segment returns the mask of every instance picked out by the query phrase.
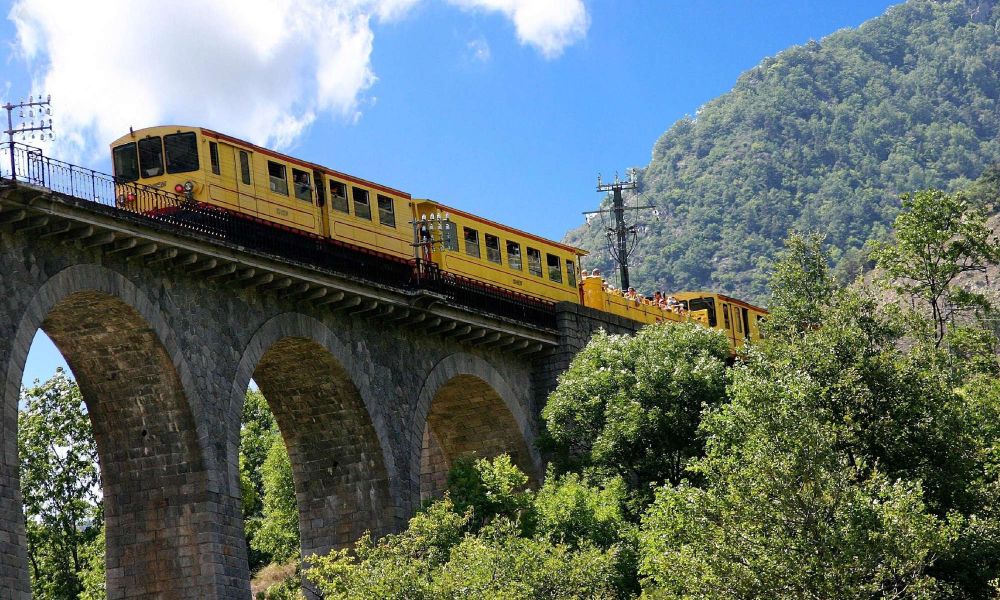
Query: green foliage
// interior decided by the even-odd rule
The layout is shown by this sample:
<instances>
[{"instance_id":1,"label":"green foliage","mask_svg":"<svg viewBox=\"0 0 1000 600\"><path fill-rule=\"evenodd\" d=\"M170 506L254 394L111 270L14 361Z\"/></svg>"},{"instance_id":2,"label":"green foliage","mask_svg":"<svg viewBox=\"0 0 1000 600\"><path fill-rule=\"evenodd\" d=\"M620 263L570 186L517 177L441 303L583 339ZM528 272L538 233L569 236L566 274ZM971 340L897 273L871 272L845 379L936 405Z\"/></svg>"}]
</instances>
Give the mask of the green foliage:
<instances>
[{"instance_id":1,"label":"green foliage","mask_svg":"<svg viewBox=\"0 0 1000 600\"><path fill-rule=\"evenodd\" d=\"M400 534L386 536L375 543L366 535L357 544L353 554L345 549L323 557L311 556L307 575L328 600L358 600L372 598L408 600L466 598L472 599L513 598L616 598L617 558L614 551L603 551L588 544L575 548L524 535L519 525L502 515L475 534L472 530L470 513L455 513L455 506L448 498L432 504L412 520L407 530Z\"/></svg>"},{"instance_id":2,"label":"green foliage","mask_svg":"<svg viewBox=\"0 0 1000 600\"><path fill-rule=\"evenodd\" d=\"M403 533L385 536L376 543L366 534L356 543L353 554L347 550L335 551L326 556L315 556L308 558L311 565L306 574L328 600L347 600L372 598L420 600L434 597L433 576L449 558L451 549L460 543L466 533L471 517L471 513L461 514L454 511L454 504L447 498L431 505L411 519L409 526Z\"/></svg>"},{"instance_id":3,"label":"green foliage","mask_svg":"<svg viewBox=\"0 0 1000 600\"><path fill-rule=\"evenodd\" d=\"M554 543L576 547L586 543L602 548L609 548L621 541L624 532L630 527L624 508L627 501L627 490L622 479L613 479L603 488L587 485L579 474L573 473L557 478L550 469L545 483L534 498L537 535Z\"/></svg>"},{"instance_id":4,"label":"green foliage","mask_svg":"<svg viewBox=\"0 0 1000 600\"><path fill-rule=\"evenodd\" d=\"M106 584L105 551L106 540L104 527L100 532L90 543L83 552L87 566L82 572L80 577L82 585L82 590L79 597L80 600L107 600Z\"/></svg>"},{"instance_id":5,"label":"green foliage","mask_svg":"<svg viewBox=\"0 0 1000 600\"><path fill-rule=\"evenodd\" d=\"M585 471L599 479L621 477L632 491L644 495L651 483L676 482L682 478L688 461L702 452L703 440L696 434L703 408L718 405L724 398L726 360L729 346L720 334L695 325L660 324L644 327L635 337L598 335L574 358L542 412L546 427L544 447L551 452L557 472Z\"/></svg>"},{"instance_id":6,"label":"green foliage","mask_svg":"<svg viewBox=\"0 0 1000 600\"><path fill-rule=\"evenodd\" d=\"M897 594L906 597L983 597L998 574L997 474L998 402L995 373L988 369L979 371L920 337L907 337L913 322L888 309L880 309L872 297L859 290L837 291L820 310L821 325L796 336L770 338L733 371L728 403L703 419L707 455L691 467L704 481L700 489L687 484L663 487L643 521L641 570L648 590L667 596L716 597L815 597L846 598Z\"/></svg>"},{"instance_id":7,"label":"green foliage","mask_svg":"<svg viewBox=\"0 0 1000 600\"><path fill-rule=\"evenodd\" d=\"M534 498L535 537L557 545L564 545L571 549L596 548L613 551L615 555L615 568L612 583L619 597L630 597L638 593L638 527L630 520L627 508L629 497L627 486L619 477L606 481L604 487L587 484L579 474L571 473L558 478L550 468L545 483Z\"/></svg>"},{"instance_id":8,"label":"green foliage","mask_svg":"<svg viewBox=\"0 0 1000 600\"><path fill-rule=\"evenodd\" d=\"M699 107L695 115L676 122L653 146L651 162L638 173L644 202L658 206L661 218L641 240L632 266L633 285L642 290L714 289L761 303L768 297L768 265L789 230L825 232L830 248L834 274L849 282L856 277L863 262L861 251L868 239L884 240L899 207L898 194L925 188L962 189L1000 157L1000 14L991 2L974 11L965 0L910 0L859 26L783 51L742 74L729 92ZM588 265L613 273L601 226L593 224L568 233L566 240L592 251Z\"/></svg>"},{"instance_id":9,"label":"green foliage","mask_svg":"<svg viewBox=\"0 0 1000 600\"><path fill-rule=\"evenodd\" d=\"M47 382L23 391L21 399L22 408L18 417L18 449L20 460L21 493L23 497L33 597L38 598L76 598L84 589L83 579L93 560L103 561L103 544L98 547L99 558L92 558L92 546L102 530L103 513L97 452L88 415L78 387L60 368Z\"/></svg>"},{"instance_id":10,"label":"green foliage","mask_svg":"<svg viewBox=\"0 0 1000 600\"><path fill-rule=\"evenodd\" d=\"M973 272L984 273L990 265L1000 264L1000 241L987 225L987 214L980 208L972 204L961 194L947 194L938 190L925 190L912 195L903 195L903 210L895 220L894 240L890 243L876 244L872 255L898 292L918 301L929 310L936 344L941 345L957 316L975 310L980 317L991 309L988 297L956 285L956 279L963 274Z\"/></svg>"},{"instance_id":11,"label":"green foliage","mask_svg":"<svg viewBox=\"0 0 1000 600\"><path fill-rule=\"evenodd\" d=\"M252 487L254 492L250 497L248 505L248 494L244 493L244 513L247 518L259 517L263 508L264 487L263 478L263 466L275 438L281 436L274 417L262 393L258 390L249 389L246 394L243 410L241 428L240 462L241 478L245 475Z\"/></svg>"},{"instance_id":12,"label":"green foliage","mask_svg":"<svg viewBox=\"0 0 1000 600\"><path fill-rule=\"evenodd\" d=\"M503 597L513 600L530 600L538 598L563 599L615 599L616 561L613 553L586 546L575 550L545 540L528 538L518 535L518 526L505 519L501 519L488 526L479 536L468 536L451 551L450 559L435 577L434 598L463 598L471 600L490 600Z\"/></svg>"},{"instance_id":13,"label":"green foliage","mask_svg":"<svg viewBox=\"0 0 1000 600\"><path fill-rule=\"evenodd\" d=\"M270 557L272 561L284 562L298 555L299 547L298 511L290 462L283 440L277 435L273 440L261 469L264 492L262 517L260 527L256 530L251 543L253 549Z\"/></svg>"},{"instance_id":14,"label":"green foliage","mask_svg":"<svg viewBox=\"0 0 1000 600\"><path fill-rule=\"evenodd\" d=\"M457 511L462 512L471 511L473 525L478 528L500 515L512 520L520 520L521 514L530 506L530 496L520 491L528 482L528 477L515 466L507 454L491 459L477 459L467 456L457 458L448 474L448 491Z\"/></svg>"},{"instance_id":15,"label":"green foliage","mask_svg":"<svg viewBox=\"0 0 1000 600\"><path fill-rule=\"evenodd\" d=\"M705 457L693 466L706 482L702 490L686 485L662 488L643 522L641 571L649 587L668 595L699 597L852 598L871 596L931 597L949 588L948 574L932 570L941 556L951 552L967 526L966 515L980 508L983 498L974 491L983 467L968 459L981 449L964 414L965 405L952 389L946 361L932 348L898 351L899 328L865 296L843 291L827 307L820 328L787 340L772 340L732 375L731 402L705 419L702 425L709 440Z\"/></svg>"},{"instance_id":16,"label":"green foliage","mask_svg":"<svg viewBox=\"0 0 1000 600\"><path fill-rule=\"evenodd\" d=\"M248 390L243 409L239 463L245 533L251 572L256 572L271 562L281 563L297 555L299 545L298 516L290 465L282 437L268 403L259 390Z\"/></svg>"},{"instance_id":17,"label":"green foliage","mask_svg":"<svg viewBox=\"0 0 1000 600\"><path fill-rule=\"evenodd\" d=\"M785 241L785 247L778 255L771 279L772 298L769 305L768 334L784 334L809 330L818 327L822 318L822 310L829 302L834 290L834 282L829 272L829 255L823 249L824 236L818 233L804 235L793 233Z\"/></svg>"}]
</instances>

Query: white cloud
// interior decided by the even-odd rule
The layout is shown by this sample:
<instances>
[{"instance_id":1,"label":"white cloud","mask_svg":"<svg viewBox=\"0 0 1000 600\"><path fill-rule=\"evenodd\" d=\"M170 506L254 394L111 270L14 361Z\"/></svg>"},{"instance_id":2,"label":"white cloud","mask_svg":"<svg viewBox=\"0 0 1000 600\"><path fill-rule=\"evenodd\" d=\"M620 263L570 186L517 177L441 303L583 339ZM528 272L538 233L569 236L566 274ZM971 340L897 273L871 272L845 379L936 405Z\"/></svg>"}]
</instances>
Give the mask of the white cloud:
<instances>
[{"instance_id":1,"label":"white cloud","mask_svg":"<svg viewBox=\"0 0 1000 600\"><path fill-rule=\"evenodd\" d=\"M533 46L549 59L559 57L566 47L585 37L590 23L589 16L582 0L449 0L452 4L464 8L499 12L513 21L519 41L524 44Z\"/></svg>"},{"instance_id":2,"label":"white cloud","mask_svg":"<svg viewBox=\"0 0 1000 600\"><path fill-rule=\"evenodd\" d=\"M373 40L370 18L399 18L416 0L217 0L209 3L199 0L106 0L99 9L91 3L54 0L17 0L8 15L17 29L16 50L32 69L34 90L52 94L61 152L81 159L105 153L104 144L129 129L163 122L210 126L260 143L281 147L289 145L323 112L351 120L356 117L361 96L377 81L370 64Z\"/></svg>"},{"instance_id":3,"label":"white cloud","mask_svg":"<svg viewBox=\"0 0 1000 600\"><path fill-rule=\"evenodd\" d=\"M56 152L68 160L90 161L106 155L106 144L130 128L169 123L207 126L262 144L280 148L290 146L322 113L353 122L375 100L365 95L378 79L370 66L374 37L371 20L401 20L420 0L106 0L99 3L54 0L15 0L8 16L16 28L15 53L27 63L33 79L33 91L52 95L57 140ZM519 40L551 58L585 35L590 21L581 0L448 0L462 8L498 11L513 21ZM488 44L469 47L481 61L489 58Z\"/></svg>"},{"instance_id":4,"label":"white cloud","mask_svg":"<svg viewBox=\"0 0 1000 600\"><path fill-rule=\"evenodd\" d=\"M472 59L478 62L485 63L489 62L491 58L491 49L485 38L479 37L468 42L467 47L470 52Z\"/></svg>"}]
</instances>

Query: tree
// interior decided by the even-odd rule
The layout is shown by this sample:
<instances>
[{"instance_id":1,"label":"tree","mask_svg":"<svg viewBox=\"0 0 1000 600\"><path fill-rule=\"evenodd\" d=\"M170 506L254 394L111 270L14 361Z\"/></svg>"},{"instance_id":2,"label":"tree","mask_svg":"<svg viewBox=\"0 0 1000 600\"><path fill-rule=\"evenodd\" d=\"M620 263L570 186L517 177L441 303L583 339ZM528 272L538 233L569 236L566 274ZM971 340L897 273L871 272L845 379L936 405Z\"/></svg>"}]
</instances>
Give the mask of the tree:
<instances>
[{"instance_id":1,"label":"tree","mask_svg":"<svg viewBox=\"0 0 1000 600\"><path fill-rule=\"evenodd\" d=\"M471 516L470 525L476 531L495 518L502 516L514 521L520 521L524 513L530 508L531 500L530 494L522 491L528 482L528 477L514 465L509 456L504 454L492 459L479 459L469 456L465 456L457 458L448 473L447 486L450 498L457 512L462 513L469 512ZM524 523L527 528L531 526L531 518L529 515Z\"/></svg>"},{"instance_id":2,"label":"tree","mask_svg":"<svg viewBox=\"0 0 1000 600\"><path fill-rule=\"evenodd\" d=\"M261 470L264 490L261 524L252 541L252 548L271 557L271 561L284 562L296 556L299 551L299 540L298 511L290 462L282 437L277 436L273 440Z\"/></svg>"},{"instance_id":3,"label":"tree","mask_svg":"<svg viewBox=\"0 0 1000 600\"><path fill-rule=\"evenodd\" d=\"M527 480L505 456L496 459L463 461L449 478L456 495L464 495L464 511L451 501L452 489L443 500L432 503L414 517L405 531L374 541L366 533L352 550L340 550L323 557L310 557L306 575L327 598L341 600L380 598L407 600L458 598L483 599L502 598L622 598L620 545L610 538L622 511L608 505L617 503L616 491L598 498L599 492L580 484L579 480L548 483L544 501L530 492L515 491ZM609 534L604 547L591 543L586 531L586 523L600 523L599 529ZM573 498L575 506L566 513L555 506L556 502ZM542 534L532 532L535 514L542 515ZM574 540L556 540L564 532ZM473 515L490 515L488 522Z\"/></svg>"},{"instance_id":4,"label":"tree","mask_svg":"<svg viewBox=\"0 0 1000 600\"><path fill-rule=\"evenodd\" d=\"M938 190L926 190L902 197L903 209L895 221L894 243L875 244L873 256L897 291L923 304L929 310L936 345L941 346L955 317L967 312L989 310L990 304L985 295L957 286L956 281L961 274L973 272L985 273L988 266L1000 263L1000 243L987 225L987 215L981 208L969 202L962 193L948 194Z\"/></svg>"},{"instance_id":5,"label":"tree","mask_svg":"<svg viewBox=\"0 0 1000 600\"><path fill-rule=\"evenodd\" d=\"M703 480L703 486L663 486L643 520L640 542L644 589L670 597L739 598L788 598L929 597L949 589L949 575L932 572L944 555L951 555L968 522L965 516L982 504L969 496L982 471L966 459L987 449L969 440L970 425L962 422L960 405L944 379L918 371L921 359L911 360L895 346L897 327L884 319L866 297L847 292L838 295L822 316L819 328L785 339L771 339L731 375L730 402L703 418L703 431L708 439L705 456L691 466Z\"/></svg>"},{"instance_id":6,"label":"tree","mask_svg":"<svg viewBox=\"0 0 1000 600\"><path fill-rule=\"evenodd\" d=\"M37 598L76 598L83 590L82 575L91 565L89 547L102 531L102 500L97 452L88 415L78 387L60 368L50 380L22 391L18 428L21 490L26 520L29 561L33 594ZM103 563L103 545L98 559Z\"/></svg>"},{"instance_id":7,"label":"tree","mask_svg":"<svg viewBox=\"0 0 1000 600\"><path fill-rule=\"evenodd\" d=\"M774 333L800 332L817 327L822 317L822 309L829 303L834 291L834 283L829 271L830 257L823 249L825 236L819 233L803 234L793 233L785 240L785 247L779 254L774 266L770 282L772 297L769 307L770 314L768 318L769 330Z\"/></svg>"},{"instance_id":8,"label":"tree","mask_svg":"<svg viewBox=\"0 0 1000 600\"><path fill-rule=\"evenodd\" d=\"M643 496L649 493L649 483L677 482L683 477L688 461L701 454L703 442L697 431L703 407L718 405L725 397L725 364L728 357L728 344L718 332L694 325L659 324L645 327L633 337L598 334L574 359L542 412L546 427L543 446L551 452L557 473L586 471L597 480L621 477L632 492Z\"/></svg>"}]
</instances>

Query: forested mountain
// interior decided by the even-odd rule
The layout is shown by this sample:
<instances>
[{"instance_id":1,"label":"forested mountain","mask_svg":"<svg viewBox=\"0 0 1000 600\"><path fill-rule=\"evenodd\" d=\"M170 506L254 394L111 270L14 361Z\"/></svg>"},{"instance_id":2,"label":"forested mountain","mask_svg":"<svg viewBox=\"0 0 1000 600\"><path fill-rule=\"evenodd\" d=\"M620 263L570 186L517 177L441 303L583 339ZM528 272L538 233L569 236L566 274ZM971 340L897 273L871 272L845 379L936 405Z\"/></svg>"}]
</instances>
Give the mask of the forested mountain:
<instances>
[{"instance_id":1,"label":"forested mountain","mask_svg":"<svg viewBox=\"0 0 1000 600\"><path fill-rule=\"evenodd\" d=\"M1000 7L995 0L911 0L862 25L779 53L740 76L732 90L698 109L696 115L676 122L654 145L651 163L637 172L643 201L658 206L660 217L641 238L632 270L633 282L640 290L713 288L763 302L768 298L766 268L790 229L824 231L840 278L847 279L857 273L864 259L862 249L867 239L884 237L899 207L899 194L925 188L962 189L1000 158ZM611 268L599 219L568 234L566 240L595 252L584 265Z\"/></svg>"}]
</instances>

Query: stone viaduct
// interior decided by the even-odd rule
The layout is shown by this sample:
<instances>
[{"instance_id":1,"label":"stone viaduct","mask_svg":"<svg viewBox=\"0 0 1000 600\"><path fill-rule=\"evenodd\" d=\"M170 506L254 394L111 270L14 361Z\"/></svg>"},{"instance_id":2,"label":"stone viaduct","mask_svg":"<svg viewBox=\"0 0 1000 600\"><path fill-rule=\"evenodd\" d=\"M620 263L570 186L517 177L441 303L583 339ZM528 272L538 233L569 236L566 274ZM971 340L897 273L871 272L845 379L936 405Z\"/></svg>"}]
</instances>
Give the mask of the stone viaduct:
<instances>
[{"instance_id":1,"label":"stone viaduct","mask_svg":"<svg viewBox=\"0 0 1000 600\"><path fill-rule=\"evenodd\" d=\"M170 227L41 187L0 179L0 448L0 598L30 598L30 586L18 473L17 416L22 373L32 340L39 328L55 342L75 375L90 413L100 459L107 531L106 563L109 598L250 598L249 577L241 511L238 459L242 402L253 377L275 414L293 466L303 556L346 546L367 529L378 535L401 529L424 499L438 493L451 460L467 452L487 456L507 451L536 480L543 472L543 459L535 448L540 408L562 369L597 328L632 332L636 324L570 304L556 306L556 327L534 327L444 302L434 296L368 282Z\"/></svg>"}]
</instances>

